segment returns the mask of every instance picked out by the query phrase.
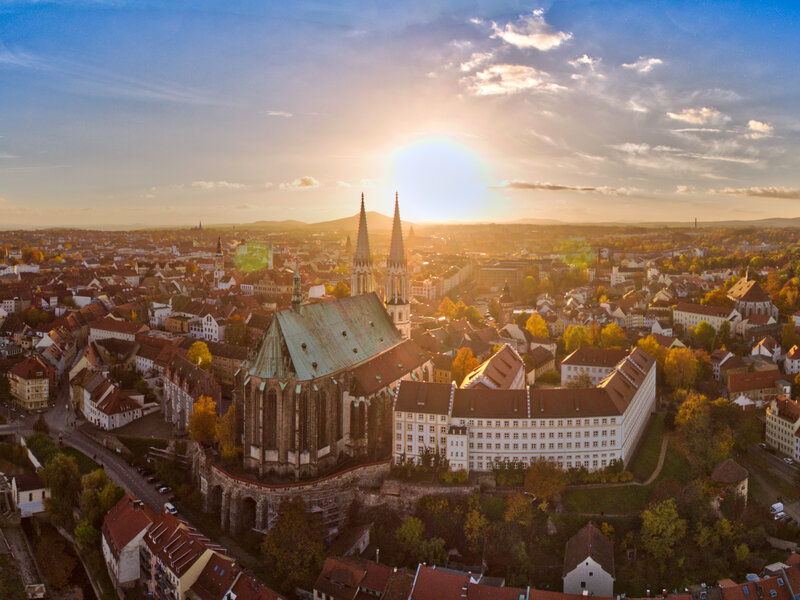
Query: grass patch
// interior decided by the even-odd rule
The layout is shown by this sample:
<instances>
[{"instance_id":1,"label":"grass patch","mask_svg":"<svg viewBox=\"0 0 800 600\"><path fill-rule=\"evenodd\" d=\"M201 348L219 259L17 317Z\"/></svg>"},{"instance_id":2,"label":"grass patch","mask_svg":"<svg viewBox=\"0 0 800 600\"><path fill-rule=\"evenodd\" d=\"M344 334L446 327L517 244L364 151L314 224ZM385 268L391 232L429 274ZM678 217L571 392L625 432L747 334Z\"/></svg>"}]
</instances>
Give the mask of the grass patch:
<instances>
[{"instance_id":1,"label":"grass patch","mask_svg":"<svg viewBox=\"0 0 800 600\"><path fill-rule=\"evenodd\" d=\"M65 447L60 451L64 454L72 458L76 463L80 474L84 475L94 471L95 470L100 468L100 465L92 459L79 451L71 447Z\"/></svg>"},{"instance_id":2,"label":"grass patch","mask_svg":"<svg viewBox=\"0 0 800 600\"><path fill-rule=\"evenodd\" d=\"M144 459L148 453L149 449L153 447L160 449L165 449L168 445L168 440L160 438L146 438L127 436L118 436L118 440L131 451L132 456Z\"/></svg>"},{"instance_id":3,"label":"grass patch","mask_svg":"<svg viewBox=\"0 0 800 600\"><path fill-rule=\"evenodd\" d=\"M566 490L561 494L566 511L579 513L628 515L637 513L644 509L655 488L663 478L672 478L684 484L688 481L689 473L688 464L685 458L675 446L670 441L662 469L656 480L647 486L631 485L575 489Z\"/></svg>"},{"instance_id":4,"label":"grass patch","mask_svg":"<svg viewBox=\"0 0 800 600\"><path fill-rule=\"evenodd\" d=\"M0 557L0 596L5 599L10 600L27 600L27 595L15 561L10 554L2 554Z\"/></svg>"},{"instance_id":5,"label":"grass patch","mask_svg":"<svg viewBox=\"0 0 800 600\"><path fill-rule=\"evenodd\" d=\"M629 469L637 480L644 481L652 474L657 465L661 447L662 440L665 434L664 414L653 415L641 440L634 454L634 457L629 466Z\"/></svg>"}]
</instances>

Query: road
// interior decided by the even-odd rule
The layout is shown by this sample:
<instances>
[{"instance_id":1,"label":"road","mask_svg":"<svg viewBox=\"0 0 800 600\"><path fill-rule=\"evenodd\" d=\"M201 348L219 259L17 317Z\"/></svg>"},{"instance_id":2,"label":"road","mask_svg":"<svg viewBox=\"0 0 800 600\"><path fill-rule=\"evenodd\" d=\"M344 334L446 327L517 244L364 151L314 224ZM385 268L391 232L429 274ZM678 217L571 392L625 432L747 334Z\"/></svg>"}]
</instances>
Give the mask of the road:
<instances>
[{"instance_id":1,"label":"road","mask_svg":"<svg viewBox=\"0 0 800 600\"><path fill-rule=\"evenodd\" d=\"M776 474L780 476L788 482L795 485L800 477L800 471L795 464L787 464L783 459L783 457L768 451L755 444L749 447L749 452L767 462L777 472Z\"/></svg>"}]
</instances>

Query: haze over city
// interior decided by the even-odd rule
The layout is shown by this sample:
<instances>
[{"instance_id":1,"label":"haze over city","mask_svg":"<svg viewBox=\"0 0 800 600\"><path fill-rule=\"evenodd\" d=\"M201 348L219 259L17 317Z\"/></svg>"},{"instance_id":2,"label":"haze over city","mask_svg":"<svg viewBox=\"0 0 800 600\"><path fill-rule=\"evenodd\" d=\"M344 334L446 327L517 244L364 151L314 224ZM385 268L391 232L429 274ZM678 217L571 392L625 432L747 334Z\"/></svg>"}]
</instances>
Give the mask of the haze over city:
<instances>
[{"instance_id":1,"label":"haze over city","mask_svg":"<svg viewBox=\"0 0 800 600\"><path fill-rule=\"evenodd\" d=\"M0 3L0 223L3 227L177 225L293 219L314 222L354 215L360 193L365 191L368 209L390 214L395 190L401 194L404 218L415 222L550 219L569 222L751 219L800 215L798 178L798 5L793 3L599 2L440 2L385 5L373 2L301 3L261 2L32 2L9 0Z\"/></svg>"}]
</instances>

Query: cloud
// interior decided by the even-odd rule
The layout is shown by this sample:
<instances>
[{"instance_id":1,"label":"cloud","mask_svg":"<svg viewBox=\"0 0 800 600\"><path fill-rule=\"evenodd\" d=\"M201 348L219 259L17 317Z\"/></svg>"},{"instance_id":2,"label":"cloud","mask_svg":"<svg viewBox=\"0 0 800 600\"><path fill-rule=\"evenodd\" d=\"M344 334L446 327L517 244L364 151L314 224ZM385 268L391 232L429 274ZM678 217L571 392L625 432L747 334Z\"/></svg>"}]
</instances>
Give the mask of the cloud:
<instances>
[{"instance_id":1,"label":"cloud","mask_svg":"<svg viewBox=\"0 0 800 600\"><path fill-rule=\"evenodd\" d=\"M361 189L368 189L374 187L374 183L369 179L362 179L361 182L355 183L351 183L343 181L337 181L337 186L343 188L348 189L352 188L357 187Z\"/></svg>"},{"instance_id":2,"label":"cloud","mask_svg":"<svg viewBox=\"0 0 800 600\"><path fill-rule=\"evenodd\" d=\"M774 131L774 127L767 123L755 120L748 120L748 127L749 133L745 136L750 139L759 139L771 136Z\"/></svg>"},{"instance_id":3,"label":"cloud","mask_svg":"<svg viewBox=\"0 0 800 600\"><path fill-rule=\"evenodd\" d=\"M235 209L242 210L251 210L255 208L253 205L244 203L246 204L237 205Z\"/></svg>"},{"instance_id":4,"label":"cloud","mask_svg":"<svg viewBox=\"0 0 800 600\"><path fill-rule=\"evenodd\" d=\"M318 180L311 176L304 176L298 178L291 182L285 182L280 184L280 189L292 191L299 191L317 188L321 186Z\"/></svg>"},{"instance_id":5,"label":"cloud","mask_svg":"<svg viewBox=\"0 0 800 600\"><path fill-rule=\"evenodd\" d=\"M676 188L676 192L679 194L688 194L695 193L696 189L692 186L686 185L677 185Z\"/></svg>"},{"instance_id":6,"label":"cloud","mask_svg":"<svg viewBox=\"0 0 800 600\"><path fill-rule=\"evenodd\" d=\"M205 190L224 189L229 190L243 190L249 187L245 184L226 181L223 180L219 181L195 181L191 183L191 187L193 188Z\"/></svg>"},{"instance_id":7,"label":"cloud","mask_svg":"<svg viewBox=\"0 0 800 600\"><path fill-rule=\"evenodd\" d=\"M266 110L261 112L263 114L272 117L290 118L293 117L293 113L285 111L275 110Z\"/></svg>"},{"instance_id":8,"label":"cloud","mask_svg":"<svg viewBox=\"0 0 800 600\"><path fill-rule=\"evenodd\" d=\"M9 49L0 41L0 66L4 66L22 68L36 68L44 65L42 61L36 56L23 52Z\"/></svg>"},{"instance_id":9,"label":"cloud","mask_svg":"<svg viewBox=\"0 0 800 600\"><path fill-rule=\"evenodd\" d=\"M605 75L597 70L601 62L601 59L591 57L584 53L582 56L568 62L574 68L583 71L582 73L573 73L570 77L574 80L583 80L589 77L595 77L601 79L605 79Z\"/></svg>"},{"instance_id":10,"label":"cloud","mask_svg":"<svg viewBox=\"0 0 800 600\"><path fill-rule=\"evenodd\" d=\"M622 64L622 67L635 70L639 73L649 73L655 66L663 64L662 59L653 57L648 58L640 56L637 61L630 63L626 63Z\"/></svg>"},{"instance_id":11,"label":"cloud","mask_svg":"<svg viewBox=\"0 0 800 600\"><path fill-rule=\"evenodd\" d=\"M702 107L700 108L689 108L683 109L680 113L668 112L666 113L669 118L689 123L694 125L719 124L727 122L731 118L712 107Z\"/></svg>"},{"instance_id":12,"label":"cloud","mask_svg":"<svg viewBox=\"0 0 800 600\"><path fill-rule=\"evenodd\" d=\"M572 38L572 33L556 31L545 22L542 9L536 9L531 16L520 16L516 23L508 23L502 28L492 21L493 37L498 37L509 44L521 48L535 48L541 51L548 51L556 48L566 41Z\"/></svg>"},{"instance_id":13,"label":"cloud","mask_svg":"<svg viewBox=\"0 0 800 600\"><path fill-rule=\"evenodd\" d=\"M783 187L770 186L768 187L732 188L714 189L710 190L711 193L716 194L749 197L783 199L800 199L800 189Z\"/></svg>"},{"instance_id":14,"label":"cloud","mask_svg":"<svg viewBox=\"0 0 800 600\"><path fill-rule=\"evenodd\" d=\"M470 76L461 79L461 83L467 87L473 94L480 96L513 94L528 90L554 91L565 90L566 88L551 81L549 74L526 65L496 64L488 67Z\"/></svg>"},{"instance_id":15,"label":"cloud","mask_svg":"<svg viewBox=\"0 0 800 600\"><path fill-rule=\"evenodd\" d=\"M554 184L543 182L530 182L518 180L512 180L496 186L490 186L490 189L523 190L556 191L568 191L584 193L597 193L605 195L629 195L631 190L624 188L615 188L604 186L578 186Z\"/></svg>"},{"instance_id":16,"label":"cloud","mask_svg":"<svg viewBox=\"0 0 800 600\"><path fill-rule=\"evenodd\" d=\"M460 64L461 71L466 72L472 71L477 67L490 60L494 57L494 53L490 51L489 52L477 53L473 53L470 58L470 59Z\"/></svg>"}]
</instances>

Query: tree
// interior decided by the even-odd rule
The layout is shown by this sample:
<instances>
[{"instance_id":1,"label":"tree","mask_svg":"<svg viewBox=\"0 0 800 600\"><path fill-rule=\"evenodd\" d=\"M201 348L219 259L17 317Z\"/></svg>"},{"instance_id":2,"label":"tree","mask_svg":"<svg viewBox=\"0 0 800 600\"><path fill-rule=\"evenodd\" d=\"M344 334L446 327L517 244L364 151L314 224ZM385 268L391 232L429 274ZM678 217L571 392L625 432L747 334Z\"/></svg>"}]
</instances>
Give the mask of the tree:
<instances>
[{"instance_id":1,"label":"tree","mask_svg":"<svg viewBox=\"0 0 800 600\"><path fill-rule=\"evenodd\" d=\"M652 334L637 341L637 346L648 354L656 359L659 369L663 370L668 350L668 349L660 344L657 340Z\"/></svg>"},{"instance_id":2,"label":"tree","mask_svg":"<svg viewBox=\"0 0 800 600\"><path fill-rule=\"evenodd\" d=\"M77 465L73 458L62 453L57 453L45 466L42 473L44 482L50 492L50 497L45 499L45 507L55 522L62 524L72 523L72 509L78 502L79 495L81 491L81 481Z\"/></svg>"},{"instance_id":3,"label":"tree","mask_svg":"<svg viewBox=\"0 0 800 600\"><path fill-rule=\"evenodd\" d=\"M541 458L532 461L526 472L524 482L524 490L534 495L544 503L550 502L558 496L564 488L565 482L564 472L554 463Z\"/></svg>"},{"instance_id":4,"label":"tree","mask_svg":"<svg viewBox=\"0 0 800 600\"><path fill-rule=\"evenodd\" d=\"M191 439L200 442L210 442L215 440L216 436L217 419L216 402L210 397L201 395L198 400L193 404L193 411L189 418L188 427Z\"/></svg>"},{"instance_id":5,"label":"tree","mask_svg":"<svg viewBox=\"0 0 800 600\"><path fill-rule=\"evenodd\" d=\"M469 373L479 366L479 362L475 357L471 349L467 347L462 347L453 361L451 369L452 369L452 375L457 385L460 385L468 373Z\"/></svg>"},{"instance_id":6,"label":"tree","mask_svg":"<svg viewBox=\"0 0 800 600\"><path fill-rule=\"evenodd\" d=\"M83 518L76 526L74 532L75 541L80 548L85 551L89 551L95 548L99 545L100 537L100 531L87 520Z\"/></svg>"},{"instance_id":7,"label":"tree","mask_svg":"<svg viewBox=\"0 0 800 600\"><path fill-rule=\"evenodd\" d=\"M783 350L787 351L800 342L800 336L798 336L793 320L782 325L781 341Z\"/></svg>"},{"instance_id":8,"label":"tree","mask_svg":"<svg viewBox=\"0 0 800 600\"><path fill-rule=\"evenodd\" d=\"M533 312L527 321L525 327L530 334L535 337L541 337L545 338L549 337L549 332L545 321L537 312Z\"/></svg>"},{"instance_id":9,"label":"tree","mask_svg":"<svg viewBox=\"0 0 800 600\"><path fill-rule=\"evenodd\" d=\"M235 460L240 454L242 450L240 444L242 433L242 420L236 403L234 401L222 418L217 421L215 430L216 440L219 445L219 450L222 457L227 460Z\"/></svg>"},{"instance_id":10,"label":"tree","mask_svg":"<svg viewBox=\"0 0 800 600\"><path fill-rule=\"evenodd\" d=\"M724 346L727 348L731 341L731 325L729 321L725 320L721 324L717 332L717 347Z\"/></svg>"},{"instance_id":11,"label":"tree","mask_svg":"<svg viewBox=\"0 0 800 600\"><path fill-rule=\"evenodd\" d=\"M673 348L668 351L665 361L664 371L667 383L674 389L687 389L694 385L697 377L698 364L693 352L688 348Z\"/></svg>"},{"instance_id":12,"label":"tree","mask_svg":"<svg viewBox=\"0 0 800 600\"><path fill-rule=\"evenodd\" d=\"M716 336L716 332L713 326L705 321L700 321L694 330L694 336L698 342L707 347L710 347Z\"/></svg>"},{"instance_id":13,"label":"tree","mask_svg":"<svg viewBox=\"0 0 800 600\"><path fill-rule=\"evenodd\" d=\"M643 511L641 515L642 520L641 537L644 548L655 559L656 563L662 566L673 556L675 545L682 540L686 533L686 521L679 518L675 499L668 499L660 503L652 506Z\"/></svg>"},{"instance_id":14,"label":"tree","mask_svg":"<svg viewBox=\"0 0 800 600\"><path fill-rule=\"evenodd\" d=\"M187 359L192 363L204 369L208 369L211 366L213 358L206 343L202 341L195 341L190 347L187 354Z\"/></svg>"},{"instance_id":15,"label":"tree","mask_svg":"<svg viewBox=\"0 0 800 600\"><path fill-rule=\"evenodd\" d=\"M571 325L565 330L564 337L565 349L567 353L571 353L576 350L583 347L587 347L591 345L591 338L588 328L584 326L579 326Z\"/></svg>"},{"instance_id":16,"label":"tree","mask_svg":"<svg viewBox=\"0 0 800 600\"><path fill-rule=\"evenodd\" d=\"M68 550L65 540L54 529L44 530L37 544L35 553L36 561L42 571L47 584L54 589L59 590L64 588L68 585L77 561Z\"/></svg>"},{"instance_id":17,"label":"tree","mask_svg":"<svg viewBox=\"0 0 800 600\"><path fill-rule=\"evenodd\" d=\"M351 291L349 285L343 280L339 280L335 286L326 286L326 293L333 296L338 299L351 296Z\"/></svg>"},{"instance_id":18,"label":"tree","mask_svg":"<svg viewBox=\"0 0 800 600\"><path fill-rule=\"evenodd\" d=\"M81 491L79 503L81 518L97 530L101 527L103 518L108 511L124 496L124 490L108 477L104 469L100 468L95 470L81 478Z\"/></svg>"},{"instance_id":19,"label":"tree","mask_svg":"<svg viewBox=\"0 0 800 600\"><path fill-rule=\"evenodd\" d=\"M317 514L309 512L303 498L296 497L284 500L280 503L275 524L266 534L262 547L262 553L267 571L273 576L273 580L284 593L292 591L298 586L310 589L321 568L324 557L324 539L321 520Z\"/></svg>"},{"instance_id":20,"label":"tree","mask_svg":"<svg viewBox=\"0 0 800 600\"><path fill-rule=\"evenodd\" d=\"M600 339L600 345L604 348L621 348L627 344L627 340L624 330L616 323L610 323L601 330Z\"/></svg>"},{"instance_id":21,"label":"tree","mask_svg":"<svg viewBox=\"0 0 800 600\"><path fill-rule=\"evenodd\" d=\"M445 296L438 306L436 315L443 316L449 319L455 318L456 310L456 306L448 296Z\"/></svg>"},{"instance_id":22,"label":"tree","mask_svg":"<svg viewBox=\"0 0 800 600\"><path fill-rule=\"evenodd\" d=\"M187 274L192 275L194 275L198 270L198 266L193 262L188 262L185 266L185 270Z\"/></svg>"},{"instance_id":23,"label":"tree","mask_svg":"<svg viewBox=\"0 0 800 600\"><path fill-rule=\"evenodd\" d=\"M719 288L709 291L704 297L701 304L726 308L732 308L732 302L728 297L725 289Z\"/></svg>"},{"instance_id":24,"label":"tree","mask_svg":"<svg viewBox=\"0 0 800 600\"><path fill-rule=\"evenodd\" d=\"M474 506L466 515L464 523L464 533L471 552L478 552L484 539L487 530L488 520L481 510L479 506Z\"/></svg>"},{"instance_id":25,"label":"tree","mask_svg":"<svg viewBox=\"0 0 800 600\"><path fill-rule=\"evenodd\" d=\"M506 504L506 509L503 516L504 521L511 523L515 523L527 528L531 525L533 516L531 508L531 503L524 494L516 493L508 497Z\"/></svg>"}]
</instances>

